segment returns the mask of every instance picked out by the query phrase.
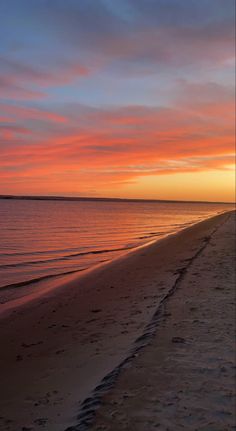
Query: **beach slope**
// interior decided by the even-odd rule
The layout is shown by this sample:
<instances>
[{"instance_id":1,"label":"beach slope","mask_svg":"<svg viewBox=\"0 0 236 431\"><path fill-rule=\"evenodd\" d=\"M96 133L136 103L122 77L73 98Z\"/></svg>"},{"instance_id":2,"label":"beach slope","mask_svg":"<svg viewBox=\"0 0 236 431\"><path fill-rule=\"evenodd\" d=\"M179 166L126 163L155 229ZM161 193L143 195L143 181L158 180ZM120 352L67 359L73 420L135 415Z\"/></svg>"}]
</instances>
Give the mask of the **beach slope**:
<instances>
[{"instance_id":1,"label":"beach slope","mask_svg":"<svg viewBox=\"0 0 236 431\"><path fill-rule=\"evenodd\" d=\"M235 302L233 281L234 269L233 253L234 249L234 213L230 212L213 217L166 238L135 251L82 275L65 279L47 293L2 314L0 324L1 355L0 360L0 431L38 430L65 431L68 427L78 431L93 418L97 410L95 429L120 430L152 430L159 426L163 430L189 429L228 430L233 424L233 365L234 345L233 339ZM114 388L102 397L113 382ZM97 401L88 404L87 396ZM204 428L205 424L213 423L212 428ZM110 381L119 374L118 382ZM96 410L101 400L102 408Z\"/></svg>"},{"instance_id":2,"label":"beach slope","mask_svg":"<svg viewBox=\"0 0 236 431\"><path fill-rule=\"evenodd\" d=\"M97 413L95 425L89 429L94 430L119 431L123 430L136 431L152 430L173 431L213 431L234 430L236 426L235 397L235 360L236 356L235 337L235 232L234 217L232 216L212 234L207 245L191 263L180 279L176 289L163 305L156 332L148 344L122 371L115 386L102 400L102 406Z\"/></svg>"}]
</instances>

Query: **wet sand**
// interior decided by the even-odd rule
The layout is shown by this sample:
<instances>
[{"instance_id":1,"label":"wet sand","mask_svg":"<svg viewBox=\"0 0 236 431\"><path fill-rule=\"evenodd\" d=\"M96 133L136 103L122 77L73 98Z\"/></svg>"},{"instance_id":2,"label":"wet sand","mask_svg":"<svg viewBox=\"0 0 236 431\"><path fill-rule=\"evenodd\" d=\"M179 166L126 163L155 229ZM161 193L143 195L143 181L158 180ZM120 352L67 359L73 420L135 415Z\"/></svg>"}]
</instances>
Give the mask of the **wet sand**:
<instances>
[{"instance_id":1,"label":"wet sand","mask_svg":"<svg viewBox=\"0 0 236 431\"><path fill-rule=\"evenodd\" d=\"M0 379L2 388L0 398L0 431L33 430L63 431L70 427L75 430L82 430L91 419L101 399L103 404L98 410L94 429L119 429L134 430L169 429L183 429L170 425L175 419L182 420L182 407L176 412L176 401L172 397L178 396L184 382L185 401L187 391L190 390L189 402L201 410L195 398L204 399L201 393L191 394L200 378L207 382L225 385L226 397L216 394L215 398L226 403L219 411L230 411L232 388L231 370L234 347L232 339L234 303L232 284L233 265L232 260L233 217L231 212L204 221L177 234L130 253L108 264L80 276L68 278L57 288L15 309L3 313L0 322L1 357L0 362ZM118 369L120 374L114 389L102 398L118 373ZM221 420L232 421L232 414L217 413ZM194 357L194 378L188 377ZM213 402L209 397L209 410L213 409ZM167 389L166 382L173 383L173 388ZM234 429L226 428L206 428L214 430ZM208 356L204 357L205 350L210 351ZM229 389L229 379L231 383L231 393ZM160 397L160 405L155 404ZM190 411L186 403L187 415ZM204 429L196 427L184 429ZM163 408L170 403L168 409Z\"/></svg>"}]
</instances>

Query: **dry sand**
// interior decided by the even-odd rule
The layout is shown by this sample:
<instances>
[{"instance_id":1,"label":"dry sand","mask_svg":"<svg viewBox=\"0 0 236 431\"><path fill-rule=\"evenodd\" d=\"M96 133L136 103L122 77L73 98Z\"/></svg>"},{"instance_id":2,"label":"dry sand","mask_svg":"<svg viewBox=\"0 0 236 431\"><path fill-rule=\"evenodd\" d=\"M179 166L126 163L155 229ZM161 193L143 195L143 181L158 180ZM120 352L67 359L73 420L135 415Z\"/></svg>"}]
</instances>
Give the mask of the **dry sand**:
<instances>
[{"instance_id":1,"label":"dry sand","mask_svg":"<svg viewBox=\"0 0 236 431\"><path fill-rule=\"evenodd\" d=\"M102 406L97 412L96 423L93 429L99 430L176 430L180 429L214 431L235 429L232 406L234 361L233 322L235 301L233 286L233 215L228 213L214 217L158 242L140 249L99 268L80 276L68 278L55 289L13 310L3 311L0 323L1 356L0 361L0 431L20 431L35 430L62 431L71 426L75 430L83 430L91 419L101 397L109 388L117 374L121 372L115 387L102 400ZM92 393L90 400L83 401ZM151 344L140 350L147 343Z\"/></svg>"},{"instance_id":2,"label":"dry sand","mask_svg":"<svg viewBox=\"0 0 236 431\"><path fill-rule=\"evenodd\" d=\"M172 296L165 301L160 314L156 332L148 346L137 354L135 358L122 371L115 386L102 400L102 407L98 410L94 426L90 430L119 431L123 430L136 431L179 431L183 430L194 431L227 431L236 429L236 402L235 398L236 386L235 373L236 365L235 328L235 229L234 218L232 215L212 236L207 245L191 263L180 279Z\"/></svg>"}]
</instances>

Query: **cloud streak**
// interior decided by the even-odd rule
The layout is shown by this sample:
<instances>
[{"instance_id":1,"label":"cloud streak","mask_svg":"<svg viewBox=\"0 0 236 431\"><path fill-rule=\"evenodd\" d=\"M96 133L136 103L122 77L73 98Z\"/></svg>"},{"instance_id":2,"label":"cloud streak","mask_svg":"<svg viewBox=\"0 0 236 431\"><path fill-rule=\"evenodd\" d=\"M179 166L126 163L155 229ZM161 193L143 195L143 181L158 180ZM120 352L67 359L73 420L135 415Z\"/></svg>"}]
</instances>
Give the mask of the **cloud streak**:
<instances>
[{"instance_id":1,"label":"cloud streak","mask_svg":"<svg viewBox=\"0 0 236 431\"><path fill-rule=\"evenodd\" d=\"M213 89L211 83L199 88L192 84L185 84L183 94L179 99L177 106L170 108L148 108L140 106L134 106L105 110L79 107L78 118L69 119L68 113L64 115L27 108L0 105L0 110L5 109L7 114L27 124L29 129L21 127L16 123L8 124L0 130L5 145L2 151L1 175L2 179L15 177L16 182L21 178L52 176L56 172L63 177L65 172L70 172L84 184L88 181L90 187L93 180L105 188L108 180L115 184L128 180L134 181L139 176L171 174L175 172L191 172L212 169L226 169L228 165L233 163L234 143L234 124L228 117L228 105L233 102L230 89L217 86ZM189 105L188 101L195 91L202 91L204 96ZM35 129L40 129L41 119L48 124L35 140ZM29 136L27 142L23 143L25 133ZM219 98L220 102L216 109L215 100Z\"/></svg>"},{"instance_id":2,"label":"cloud streak","mask_svg":"<svg viewBox=\"0 0 236 431\"><path fill-rule=\"evenodd\" d=\"M18 1L10 0L0 5L0 13L3 17L0 33L0 145L1 154L0 175L3 192L13 191L38 192L41 184L46 191L59 192L65 190L75 193L89 193L99 187L99 193L106 194L108 183L118 189L127 184L135 184L139 179L154 175L158 176L215 170L227 171L233 162L235 100L232 79L234 75L234 2L219 0L126 0L118 2L103 0L80 2L73 0L54 0L39 2Z\"/></svg>"}]
</instances>

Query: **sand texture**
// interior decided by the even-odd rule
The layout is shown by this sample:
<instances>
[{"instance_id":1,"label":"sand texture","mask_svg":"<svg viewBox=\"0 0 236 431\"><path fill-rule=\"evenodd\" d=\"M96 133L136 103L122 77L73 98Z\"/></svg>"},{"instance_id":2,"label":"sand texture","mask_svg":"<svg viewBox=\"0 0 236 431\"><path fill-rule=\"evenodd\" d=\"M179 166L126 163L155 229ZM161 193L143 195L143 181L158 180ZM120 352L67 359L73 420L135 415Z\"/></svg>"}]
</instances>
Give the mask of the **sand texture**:
<instances>
[{"instance_id":1,"label":"sand texture","mask_svg":"<svg viewBox=\"0 0 236 431\"><path fill-rule=\"evenodd\" d=\"M0 323L1 356L0 361L0 431L54 431L94 429L101 430L196 430L221 431L234 429L233 400L235 363L234 325L235 297L233 280L234 224L233 213L227 213L204 221L183 231L126 255L85 274L64 279L57 288L12 310L2 312Z\"/></svg>"},{"instance_id":2,"label":"sand texture","mask_svg":"<svg viewBox=\"0 0 236 431\"><path fill-rule=\"evenodd\" d=\"M170 431L190 430L197 431L227 431L236 429L235 374L236 363L235 336L235 250L235 228L233 215L212 235L207 245L193 261L181 279L175 292L165 303L156 333L149 344L122 371L114 388L102 400L102 407L98 410L95 423L91 430L118 431L122 430L137 431L151 430Z\"/></svg>"}]
</instances>

